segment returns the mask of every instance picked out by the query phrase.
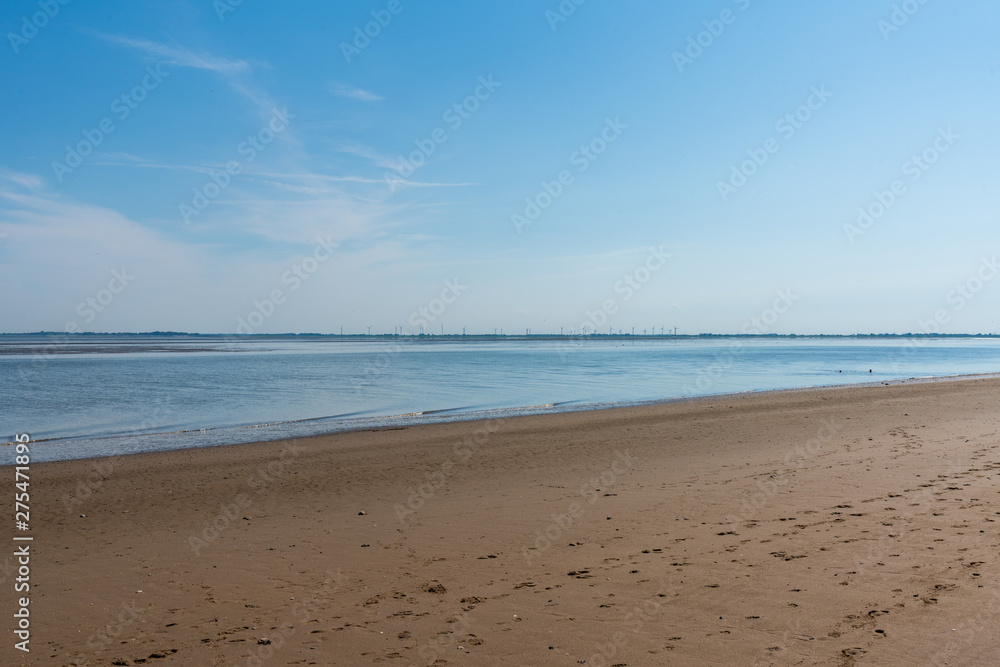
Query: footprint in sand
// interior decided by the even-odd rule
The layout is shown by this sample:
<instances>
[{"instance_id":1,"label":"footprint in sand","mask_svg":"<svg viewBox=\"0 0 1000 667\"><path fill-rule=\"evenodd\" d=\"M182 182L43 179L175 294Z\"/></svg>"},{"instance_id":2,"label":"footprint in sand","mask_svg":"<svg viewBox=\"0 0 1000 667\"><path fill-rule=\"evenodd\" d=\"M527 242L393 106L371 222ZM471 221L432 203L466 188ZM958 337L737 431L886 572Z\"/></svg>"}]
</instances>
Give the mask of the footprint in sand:
<instances>
[{"instance_id":1,"label":"footprint in sand","mask_svg":"<svg viewBox=\"0 0 1000 667\"><path fill-rule=\"evenodd\" d=\"M135 658L131 661L120 659L112 661L111 665L121 665L140 664L152 660L165 658L179 651L176 649L166 649L168 650L158 651L151 654L146 658Z\"/></svg>"}]
</instances>

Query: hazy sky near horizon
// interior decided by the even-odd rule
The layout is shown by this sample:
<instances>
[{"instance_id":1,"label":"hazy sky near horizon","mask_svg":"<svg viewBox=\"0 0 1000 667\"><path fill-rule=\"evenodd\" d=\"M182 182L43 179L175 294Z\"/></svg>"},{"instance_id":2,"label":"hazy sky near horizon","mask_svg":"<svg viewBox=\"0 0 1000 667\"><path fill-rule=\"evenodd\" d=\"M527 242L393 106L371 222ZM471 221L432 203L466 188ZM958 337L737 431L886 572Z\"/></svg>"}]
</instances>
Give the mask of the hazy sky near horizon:
<instances>
[{"instance_id":1,"label":"hazy sky near horizon","mask_svg":"<svg viewBox=\"0 0 1000 667\"><path fill-rule=\"evenodd\" d=\"M1000 52L995 45L1000 5L984 1L855 0L815 3L714 0L710 2L419 2L408 0L339 3L187 0L169 3L11 0L0 7L0 89L0 262L0 331L363 332L494 332L676 328L682 333L1000 332L997 156L1000 152Z\"/></svg>"}]
</instances>

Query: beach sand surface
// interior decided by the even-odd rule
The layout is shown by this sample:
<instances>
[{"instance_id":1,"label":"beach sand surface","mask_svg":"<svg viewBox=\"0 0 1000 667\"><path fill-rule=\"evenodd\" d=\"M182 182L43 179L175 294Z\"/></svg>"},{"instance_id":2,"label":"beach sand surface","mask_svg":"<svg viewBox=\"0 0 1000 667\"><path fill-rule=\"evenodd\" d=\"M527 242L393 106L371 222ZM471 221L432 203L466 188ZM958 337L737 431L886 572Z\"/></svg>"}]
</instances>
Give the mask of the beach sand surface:
<instances>
[{"instance_id":1,"label":"beach sand surface","mask_svg":"<svg viewBox=\"0 0 1000 667\"><path fill-rule=\"evenodd\" d=\"M30 653L14 650L15 542L0 552L3 665L614 665L989 665L1000 657L1000 379L971 379L744 394L639 407L346 433L298 440L31 465ZM3 468L0 490L13 520L13 468Z\"/></svg>"}]
</instances>

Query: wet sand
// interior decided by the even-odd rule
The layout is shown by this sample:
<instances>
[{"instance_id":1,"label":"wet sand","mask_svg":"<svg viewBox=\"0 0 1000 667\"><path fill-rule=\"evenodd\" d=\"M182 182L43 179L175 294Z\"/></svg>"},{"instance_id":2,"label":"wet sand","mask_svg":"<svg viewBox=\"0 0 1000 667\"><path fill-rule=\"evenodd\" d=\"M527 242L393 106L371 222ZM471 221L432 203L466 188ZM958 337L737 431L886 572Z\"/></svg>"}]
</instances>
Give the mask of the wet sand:
<instances>
[{"instance_id":1,"label":"wet sand","mask_svg":"<svg viewBox=\"0 0 1000 667\"><path fill-rule=\"evenodd\" d=\"M748 394L632 408L356 432L291 441L31 465L31 653L14 650L14 542L0 554L3 630L0 664L31 665L782 665L992 665L1000 651L996 617L1000 607L1000 379L976 378L925 383ZM13 516L13 468L3 468L0 492Z\"/></svg>"}]
</instances>

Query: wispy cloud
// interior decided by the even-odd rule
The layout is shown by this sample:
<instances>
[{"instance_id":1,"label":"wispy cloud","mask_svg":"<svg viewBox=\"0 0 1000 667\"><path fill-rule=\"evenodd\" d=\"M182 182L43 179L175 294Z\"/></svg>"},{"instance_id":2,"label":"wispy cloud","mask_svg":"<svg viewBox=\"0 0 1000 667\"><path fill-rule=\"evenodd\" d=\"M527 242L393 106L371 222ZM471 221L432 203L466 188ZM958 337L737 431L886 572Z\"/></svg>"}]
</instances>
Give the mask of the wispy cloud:
<instances>
[{"instance_id":1,"label":"wispy cloud","mask_svg":"<svg viewBox=\"0 0 1000 667\"><path fill-rule=\"evenodd\" d=\"M402 179L394 180L395 187L409 186L407 187L417 187L421 188L426 187L463 187L479 185L481 183L471 182L427 182L413 181Z\"/></svg>"},{"instance_id":2,"label":"wispy cloud","mask_svg":"<svg viewBox=\"0 0 1000 667\"><path fill-rule=\"evenodd\" d=\"M0 181L8 181L18 185L26 189L34 191L42 188L43 184L42 180L36 175L13 171L6 168L0 167Z\"/></svg>"},{"instance_id":3,"label":"wispy cloud","mask_svg":"<svg viewBox=\"0 0 1000 667\"><path fill-rule=\"evenodd\" d=\"M104 154L108 159L116 159L131 162L143 162L142 158L127 152L121 151L111 151Z\"/></svg>"},{"instance_id":4,"label":"wispy cloud","mask_svg":"<svg viewBox=\"0 0 1000 667\"><path fill-rule=\"evenodd\" d=\"M92 162L97 166L104 166L138 168L155 169L178 170L210 175L214 171L225 167L221 164L212 166L200 165L173 164L153 162L127 153L119 152L102 154L102 159Z\"/></svg>"},{"instance_id":5,"label":"wispy cloud","mask_svg":"<svg viewBox=\"0 0 1000 667\"><path fill-rule=\"evenodd\" d=\"M262 178L266 177L280 179L309 179L319 181L387 185L386 179L349 175L334 176L325 174L304 172L300 173L273 173L258 172L253 175ZM402 185L414 187L459 187L480 185L474 182L457 182L453 183L412 181L400 178L394 181L397 187Z\"/></svg>"},{"instance_id":6,"label":"wispy cloud","mask_svg":"<svg viewBox=\"0 0 1000 667\"><path fill-rule=\"evenodd\" d=\"M221 77L236 93L249 100L256 108L262 118L268 118L273 109L280 106L263 91L252 79L252 66L244 60L219 57L206 52L197 52L181 46L163 44L149 40L101 33L96 33L98 37L110 43L140 52L146 59L168 66L196 69L211 72Z\"/></svg>"},{"instance_id":7,"label":"wispy cloud","mask_svg":"<svg viewBox=\"0 0 1000 667\"><path fill-rule=\"evenodd\" d=\"M208 54L199 54L183 47L169 46L146 40L114 35L99 34L99 36L109 42L144 52L150 59L163 64L207 70L223 74L230 74L249 71L249 64L242 60L234 60L216 57Z\"/></svg>"},{"instance_id":8,"label":"wispy cloud","mask_svg":"<svg viewBox=\"0 0 1000 667\"><path fill-rule=\"evenodd\" d=\"M391 177L391 186L393 190L400 187L414 187L418 188L431 187L463 187L479 184L472 182L444 183L440 182L425 182L409 180L400 176L395 171L398 163L394 160L365 145L352 142L343 142L336 147L339 152L357 156L368 160L380 168L392 171ZM360 182L371 182L382 183L389 187L390 183L386 177L378 179L358 179L351 177L342 180L356 180Z\"/></svg>"},{"instance_id":9,"label":"wispy cloud","mask_svg":"<svg viewBox=\"0 0 1000 667\"><path fill-rule=\"evenodd\" d=\"M380 154L372 148L357 143L349 142L343 142L337 148L338 151L367 159L380 168L393 169L396 167L395 161L388 157Z\"/></svg>"},{"instance_id":10,"label":"wispy cloud","mask_svg":"<svg viewBox=\"0 0 1000 667\"><path fill-rule=\"evenodd\" d=\"M330 83L330 91L337 96L368 102L381 101L383 97L375 93L346 84L338 83Z\"/></svg>"},{"instance_id":11,"label":"wispy cloud","mask_svg":"<svg viewBox=\"0 0 1000 667\"><path fill-rule=\"evenodd\" d=\"M384 179L348 175L342 176L335 176L322 174L304 173L260 173L256 175L262 177L293 179L314 179L319 181L360 183L369 184L384 184Z\"/></svg>"}]
</instances>

